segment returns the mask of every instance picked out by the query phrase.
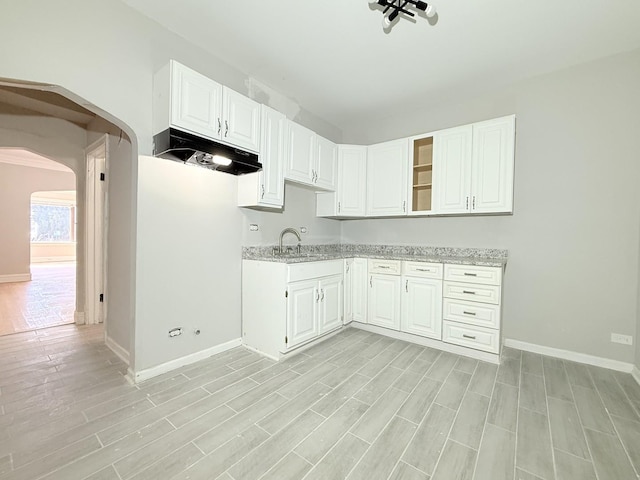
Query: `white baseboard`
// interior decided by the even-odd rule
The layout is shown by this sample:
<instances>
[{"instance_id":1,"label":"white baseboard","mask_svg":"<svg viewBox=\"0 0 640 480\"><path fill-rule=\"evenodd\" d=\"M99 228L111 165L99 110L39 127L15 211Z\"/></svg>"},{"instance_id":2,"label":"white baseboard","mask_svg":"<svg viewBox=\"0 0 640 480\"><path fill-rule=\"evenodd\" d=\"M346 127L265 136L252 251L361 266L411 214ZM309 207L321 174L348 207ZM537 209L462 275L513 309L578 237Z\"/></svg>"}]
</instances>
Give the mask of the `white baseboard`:
<instances>
[{"instance_id":1,"label":"white baseboard","mask_svg":"<svg viewBox=\"0 0 640 480\"><path fill-rule=\"evenodd\" d=\"M129 366L129 361L130 357L129 352L116 342L109 336L105 335L105 345L114 353L125 363Z\"/></svg>"},{"instance_id":2,"label":"white baseboard","mask_svg":"<svg viewBox=\"0 0 640 480\"><path fill-rule=\"evenodd\" d=\"M640 371L635 365L632 369L631 375L632 375L636 382L640 385Z\"/></svg>"},{"instance_id":3,"label":"white baseboard","mask_svg":"<svg viewBox=\"0 0 640 480\"><path fill-rule=\"evenodd\" d=\"M504 346L534 353L550 356L576 362L601 367L627 373L632 373L634 366L633 364L582 353L529 343L511 339L504 339Z\"/></svg>"},{"instance_id":4,"label":"white baseboard","mask_svg":"<svg viewBox=\"0 0 640 480\"><path fill-rule=\"evenodd\" d=\"M409 342L460 355L495 364L500 364L500 359L499 355L463 347L428 338L371 325L353 321L350 325L355 328Z\"/></svg>"},{"instance_id":5,"label":"white baseboard","mask_svg":"<svg viewBox=\"0 0 640 480\"><path fill-rule=\"evenodd\" d=\"M150 368L138 371L128 370L127 376L129 381L133 383L138 383L184 366L192 364L231 349L242 345L242 339L238 338L223 344L212 347Z\"/></svg>"},{"instance_id":6,"label":"white baseboard","mask_svg":"<svg viewBox=\"0 0 640 480\"><path fill-rule=\"evenodd\" d=\"M85 325L86 321L85 312L81 312L75 311L74 314L74 321L76 325Z\"/></svg>"},{"instance_id":7,"label":"white baseboard","mask_svg":"<svg viewBox=\"0 0 640 480\"><path fill-rule=\"evenodd\" d=\"M52 257L31 257L31 263L43 263L72 262L76 262L76 256L54 256Z\"/></svg>"},{"instance_id":8,"label":"white baseboard","mask_svg":"<svg viewBox=\"0 0 640 480\"><path fill-rule=\"evenodd\" d=\"M14 274L0 275L0 283L7 283L22 282L31 281L32 279L31 273L25 273L23 274Z\"/></svg>"}]
</instances>

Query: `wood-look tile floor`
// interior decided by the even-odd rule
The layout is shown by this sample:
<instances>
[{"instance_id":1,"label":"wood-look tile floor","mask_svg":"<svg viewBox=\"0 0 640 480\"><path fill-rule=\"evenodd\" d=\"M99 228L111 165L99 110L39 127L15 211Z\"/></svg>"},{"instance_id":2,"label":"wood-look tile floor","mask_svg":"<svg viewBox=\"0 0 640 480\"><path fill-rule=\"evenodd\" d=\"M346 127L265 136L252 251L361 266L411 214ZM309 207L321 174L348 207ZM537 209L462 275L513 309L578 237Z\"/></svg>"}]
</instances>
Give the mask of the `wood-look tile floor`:
<instances>
[{"instance_id":1,"label":"wood-look tile floor","mask_svg":"<svg viewBox=\"0 0 640 480\"><path fill-rule=\"evenodd\" d=\"M65 324L74 323L76 284L76 263L50 263L48 264L31 264L32 280L27 282L0 283L0 336Z\"/></svg>"},{"instance_id":2,"label":"wood-look tile floor","mask_svg":"<svg viewBox=\"0 0 640 480\"><path fill-rule=\"evenodd\" d=\"M640 468L640 388L629 375L508 349L500 367L376 335L352 328L284 362L274 363L240 347L133 387L122 377L126 367L102 344L102 327L70 326L0 337L0 479L101 479L274 479L337 480L341 479L520 480L634 480Z\"/></svg>"}]
</instances>

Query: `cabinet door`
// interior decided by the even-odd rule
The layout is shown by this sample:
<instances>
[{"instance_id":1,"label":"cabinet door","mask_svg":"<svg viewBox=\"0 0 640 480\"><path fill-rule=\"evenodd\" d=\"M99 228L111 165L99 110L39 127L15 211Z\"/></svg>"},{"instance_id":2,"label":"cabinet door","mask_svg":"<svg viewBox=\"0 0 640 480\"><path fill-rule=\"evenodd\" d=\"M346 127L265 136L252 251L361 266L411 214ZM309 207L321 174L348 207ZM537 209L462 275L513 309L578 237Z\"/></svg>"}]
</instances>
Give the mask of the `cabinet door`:
<instances>
[{"instance_id":1,"label":"cabinet door","mask_svg":"<svg viewBox=\"0 0 640 480\"><path fill-rule=\"evenodd\" d=\"M369 279L368 310L368 323L391 329L400 330L400 293L401 277L397 276L378 274L370 274Z\"/></svg>"},{"instance_id":2,"label":"cabinet door","mask_svg":"<svg viewBox=\"0 0 640 480\"><path fill-rule=\"evenodd\" d=\"M319 283L319 290L320 296L318 316L318 328L320 334L330 331L339 327L343 324L343 279L342 275L337 275L332 277L321 279Z\"/></svg>"},{"instance_id":3,"label":"cabinet door","mask_svg":"<svg viewBox=\"0 0 640 480\"><path fill-rule=\"evenodd\" d=\"M513 192L515 137L515 116L511 116L474 124L473 127L472 187L472 213L509 213L513 211Z\"/></svg>"},{"instance_id":4,"label":"cabinet door","mask_svg":"<svg viewBox=\"0 0 640 480\"><path fill-rule=\"evenodd\" d=\"M259 152L260 146L260 124L261 114L260 104L224 86L223 93L223 127L221 137L226 142L255 152Z\"/></svg>"},{"instance_id":5,"label":"cabinet door","mask_svg":"<svg viewBox=\"0 0 640 480\"><path fill-rule=\"evenodd\" d=\"M353 320L353 293L352 295L353 288L352 283L353 285L353 266L354 260L352 259L345 260L344 273L344 318L343 322L345 325L349 323Z\"/></svg>"},{"instance_id":6,"label":"cabinet door","mask_svg":"<svg viewBox=\"0 0 640 480\"><path fill-rule=\"evenodd\" d=\"M367 159L367 146L345 145L339 145L338 150L338 183L337 214L342 217L363 217L366 213L366 181Z\"/></svg>"},{"instance_id":7,"label":"cabinet door","mask_svg":"<svg viewBox=\"0 0 640 480\"><path fill-rule=\"evenodd\" d=\"M402 308L402 315L401 330L405 332L423 336L440 340L442 335L442 281L432 279L412 277L403 277Z\"/></svg>"},{"instance_id":8,"label":"cabinet door","mask_svg":"<svg viewBox=\"0 0 640 480\"><path fill-rule=\"evenodd\" d=\"M336 190L337 164L337 145L327 139L317 136L316 139L316 174L314 183L316 186L330 190Z\"/></svg>"},{"instance_id":9,"label":"cabinet door","mask_svg":"<svg viewBox=\"0 0 640 480\"><path fill-rule=\"evenodd\" d=\"M472 125L436 132L434 136L433 175L434 213L450 214L459 213L466 213L470 210L472 136Z\"/></svg>"},{"instance_id":10,"label":"cabinet door","mask_svg":"<svg viewBox=\"0 0 640 480\"><path fill-rule=\"evenodd\" d=\"M260 158L263 168L261 174L261 181L259 187L259 191L260 203L282 207L284 200L284 176L283 161L285 116L269 107L263 106L262 115L262 139L260 151Z\"/></svg>"},{"instance_id":11,"label":"cabinet door","mask_svg":"<svg viewBox=\"0 0 640 480\"><path fill-rule=\"evenodd\" d=\"M285 178L294 181L310 185L312 185L315 178L314 152L315 150L316 134L310 130L293 122L287 121L286 134L285 155L286 161L285 174Z\"/></svg>"},{"instance_id":12,"label":"cabinet door","mask_svg":"<svg viewBox=\"0 0 640 480\"><path fill-rule=\"evenodd\" d=\"M221 115L222 107L222 85L176 62L171 62L171 125L209 138L219 139L222 131Z\"/></svg>"},{"instance_id":13,"label":"cabinet door","mask_svg":"<svg viewBox=\"0 0 640 480\"><path fill-rule=\"evenodd\" d=\"M368 292L367 278L368 274L367 259L355 258L353 262L351 270L352 292L352 319L357 322L366 323L367 321L367 314Z\"/></svg>"},{"instance_id":14,"label":"cabinet door","mask_svg":"<svg viewBox=\"0 0 640 480\"><path fill-rule=\"evenodd\" d=\"M287 323L287 348L291 348L316 337L318 333L317 307L319 302L319 294L317 286L317 281L311 280L291 283L288 286Z\"/></svg>"},{"instance_id":15,"label":"cabinet door","mask_svg":"<svg viewBox=\"0 0 640 480\"><path fill-rule=\"evenodd\" d=\"M402 139L368 147L367 170L367 201L366 216L400 216L407 214L407 172L409 163L408 154L408 139Z\"/></svg>"}]
</instances>

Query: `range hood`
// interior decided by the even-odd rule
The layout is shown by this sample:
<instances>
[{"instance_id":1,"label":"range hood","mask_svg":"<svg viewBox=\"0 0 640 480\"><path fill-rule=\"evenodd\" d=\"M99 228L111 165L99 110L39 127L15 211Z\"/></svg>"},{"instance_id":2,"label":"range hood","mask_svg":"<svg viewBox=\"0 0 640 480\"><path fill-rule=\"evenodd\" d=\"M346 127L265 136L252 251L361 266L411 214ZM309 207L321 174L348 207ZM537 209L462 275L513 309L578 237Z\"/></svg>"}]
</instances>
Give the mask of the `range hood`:
<instances>
[{"instance_id":1,"label":"range hood","mask_svg":"<svg viewBox=\"0 0 640 480\"><path fill-rule=\"evenodd\" d=\"M203 138L174 128L170 128L154 136L154 156L214 170L235 175L240 175L260 171L262 167L257 154L246 151L208 139Z\"/></svg>"}]
</instances>

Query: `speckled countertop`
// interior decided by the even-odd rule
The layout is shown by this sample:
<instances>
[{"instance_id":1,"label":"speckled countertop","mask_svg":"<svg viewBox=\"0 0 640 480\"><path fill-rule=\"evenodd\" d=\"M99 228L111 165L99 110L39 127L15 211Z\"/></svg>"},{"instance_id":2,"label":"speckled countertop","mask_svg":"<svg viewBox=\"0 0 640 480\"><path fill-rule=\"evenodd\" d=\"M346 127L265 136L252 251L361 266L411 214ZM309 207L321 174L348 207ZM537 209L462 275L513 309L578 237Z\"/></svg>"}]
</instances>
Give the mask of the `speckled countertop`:
<instances>
[{"instance_id":1,"label":"speckled countertop","mask_svg":"<svg viewBox=\"0 0 640 480\"><path fill-rule=\"evenodd\" d=\"M243 247L243 259L248 260L277 262L286 264L349 258L368 258L415 261L439 263L458 264L498 267L503 267L507 264L508 251L503 249L460 248L384 245L331 244L326 245L302 245L300 254L273 255L274 246L260 247Z\"/></svg>"}]
</instances>

